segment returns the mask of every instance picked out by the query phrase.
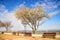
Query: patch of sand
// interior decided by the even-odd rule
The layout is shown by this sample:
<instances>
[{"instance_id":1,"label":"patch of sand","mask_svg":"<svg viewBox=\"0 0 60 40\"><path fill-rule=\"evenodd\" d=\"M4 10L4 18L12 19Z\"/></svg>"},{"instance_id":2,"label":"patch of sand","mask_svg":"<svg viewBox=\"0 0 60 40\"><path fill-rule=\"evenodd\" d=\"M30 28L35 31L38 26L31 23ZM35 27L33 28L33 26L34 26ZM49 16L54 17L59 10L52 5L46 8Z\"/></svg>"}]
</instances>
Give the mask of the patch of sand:
<instances>
[{"instance_id":1,"label":"patch of sand","mask_svg":"<svg viewBox=\"0 0 60 40\"><path fill-rule=\"evenodd\" d=\"M5 34L1 34L0 37L0 39L12 40L55 40L55 39L43 38L42 38L38 36L35 37L31 36L23 36L11 35Z\"/></svg>"}]
</instances>

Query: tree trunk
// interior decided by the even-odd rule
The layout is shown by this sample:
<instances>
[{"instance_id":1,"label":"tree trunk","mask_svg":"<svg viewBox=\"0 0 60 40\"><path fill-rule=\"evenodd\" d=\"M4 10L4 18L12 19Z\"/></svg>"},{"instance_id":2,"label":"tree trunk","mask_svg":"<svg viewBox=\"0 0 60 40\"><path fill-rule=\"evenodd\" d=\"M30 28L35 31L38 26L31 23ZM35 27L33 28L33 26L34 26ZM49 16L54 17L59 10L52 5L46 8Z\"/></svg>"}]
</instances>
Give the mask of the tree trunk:
<instances>
[{"instance_id":1,"label":"tree trunk","mask_svg":"<svg viewBox=\"0 0 60 40\"><path fill-rule=\"evenodd\" d=\"M26 33L26 26L24 28Z\"/></svg>"},{"instance_id":2,"label":"tree trunk","mask_svg":"<svg viewBox=\"0 0 60 40\"><path fill-rule=\"evenodd\" d=\"M35 31L33 29L32 33L35 34Z\"/></svg>"},{"instance_id":3,"label":"tree trunk","mask_svg":"<svg viewBox=\"0 0 60 40\"><path fill-rule=\"evenodd\" d=\"M35 34L36 32L36 26L35 24L33 30L32 28L32 33Z\"/></svg>"},{"instance_id":4,"label":"tree trunk","mask_svg":"<svg viewBox=\"0 0 60 40\"><path fill-rule=\"evenodd\" d=\"M19 36L19 32L17 32L18 37Z\"/></svg>"},{"instance_id":5,"label":"tree trunk","mask_svg":"<svg viewBox=\"0 0 60 40\"><path fill-rule=\"evenodd\" d=\"M4 34L4 32L1 32L1 34Z\"/></svg>"},{"instance_id":6,"label":"tree trunk","mask_svg":"<svg viewBox=\"0 0 60 40\"><path fill-rule=\"evenodd\" d=\"M32 33L35 34L36 32L36 22L34 22L33 29L32 28Z\"/></svg>"},{"instance_id":7,"label":"tree trunk","mask_svg":"<svg viewBox=\"0 0 60 40\"><path fill-rule=\"evenodd\" d=\"M6 32L8 32L8 27L6 27Z\"/></svg>"},{"instance_id":8,"label":"tree trunk","mask_svg":"<svg viewBox=\"0 0 60 40\"><path fill-rule=\"evenodd\" d=\"M34 30L33 28L32 33L35 34L36 32L35 28Z\"/></svg>"}]
</instances>

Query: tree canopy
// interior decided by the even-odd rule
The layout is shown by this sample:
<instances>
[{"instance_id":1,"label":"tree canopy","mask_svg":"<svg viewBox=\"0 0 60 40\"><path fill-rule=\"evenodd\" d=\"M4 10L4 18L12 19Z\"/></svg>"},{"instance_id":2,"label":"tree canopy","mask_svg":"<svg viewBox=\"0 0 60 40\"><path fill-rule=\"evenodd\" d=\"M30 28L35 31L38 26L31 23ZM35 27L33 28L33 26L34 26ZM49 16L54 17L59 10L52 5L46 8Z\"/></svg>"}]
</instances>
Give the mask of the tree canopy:
<instances>
[{"instance_id":1,"label":"tree canopy","mask_svg":"<svg viewBox=\"0 0 60 40\"><path fill-rule=\"evenodd\" d=\"M38 6L34 8L28 8L24 6L23 7L21 6L20 8L15 10L15 14L16 18L20 19L22 22L22 24L29 25L30 28L31 26L33 33L37 30L37 29L39 26L39 22L44 18L48 18L48 13L47 15L45 10L42 6Z\"/></svg>"}]
</instances>

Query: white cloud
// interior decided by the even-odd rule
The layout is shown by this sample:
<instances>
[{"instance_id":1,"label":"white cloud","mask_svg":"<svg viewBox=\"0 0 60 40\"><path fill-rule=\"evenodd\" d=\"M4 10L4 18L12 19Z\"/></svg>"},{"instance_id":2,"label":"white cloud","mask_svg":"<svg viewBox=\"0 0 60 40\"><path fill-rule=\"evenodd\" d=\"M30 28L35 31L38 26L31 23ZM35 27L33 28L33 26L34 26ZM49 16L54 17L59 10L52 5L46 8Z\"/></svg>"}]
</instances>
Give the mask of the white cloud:
<instances>
[{"instance_id":1,"label":"white cloud","mask_svg":"<svg viewBox=\"0 0 60 40\"><path fill-rule=\"evenodd\" d=\"M19 22L14 15L14 13L13 12L10 12L5 8L5 6L3 5L4 6L0 5L0 20L4 22L13 22L11 23L13 25L13 28L11 30L14 30L14 31L17 30L18 31L18 30L23 30L24 29L23 25L21 24L21 21ZM20 27L20 26L22 26ZM3 10L2 9L3 9ZM2 11L2 12L1 12Z\"/></svg>"},{"instance_id":2,"label":"white cloud","mask_svg":"<svg viewBox=\"0 0 60 40\"><path fill-rule=\"evenodd\" d=\"M58 0L55 0L53 3L52 0L45 0L45 2L48 7L47 8L51 9L59 7L58 6L56 2Z\"/></svg>"},{"instance_id":3,"label":"white cloud","mask_svg":"<svg viewBox=\"0 0 60 40\"><path fill-rule=\"evenodd\" d=\"M48 14L51 18L52 17L60 13L60 11L55 11Z\"/></svg>"},{"instance_id":4,"label":"white cloud","mask_svg":"<svg viewBox=\"0 0 60 40\"><path fill-rule=\"evenodd\" d=\"M5 6L0 4L0 10L5 10Z\"/></svg>"},{"instance_id":5,"label":"white cloud","mask_svg":"<svg viewBox=\"0 0 60 40\"><path fill-rule=\"evenodd\" d=\"M44 1L43 3L36 2L35 4L31 4L31 8L32 7L42 6L46 11L56 9L54 8L58 8L58 5L57 4L53 4L53 2L49 2L47 5Z\"/></svg>"},{"instance_id":6,"label":"white cloud","mask_svg":"<svg viewBox=\"0 0 60 40\"><path fill-rule=\"evenodd\" d=\"M48 10L52 10L59 7L58 6L57 4L59 3L55 4L55 2L50 2L52 1L45 0L46 3L41 3L41 4L38 2L34 3L36 4L31 4L32 7L43 6L45 9L47 13ZM50 13L49 12L49 16L51 16L51 17L59 13L59 12L60 11L56 10L54 11Z\"/></svg>"},{"instance_id":7,"label":"white cloud","mask_svg":"<svg viewBox=\"0 0 60 40\"><path fill-rule=\"evenodd\" d=\"M31 4L32 7L35 7L40 6L39 2L34 3L36 4Z\"/></svg>"},{"instance_id":8,"label":"white cloud","mask_svg":"<svg viewBox=\"0 0 60 40\"><path fill-rule=\"evenodd\" d=\"M8 14L8 10L5 7L4 5L0 4L0 20L4 21L4 20L6 20L6 16L5 15ZM3 19L3 20L2 19Z\"/></svg>"}]
</instances>

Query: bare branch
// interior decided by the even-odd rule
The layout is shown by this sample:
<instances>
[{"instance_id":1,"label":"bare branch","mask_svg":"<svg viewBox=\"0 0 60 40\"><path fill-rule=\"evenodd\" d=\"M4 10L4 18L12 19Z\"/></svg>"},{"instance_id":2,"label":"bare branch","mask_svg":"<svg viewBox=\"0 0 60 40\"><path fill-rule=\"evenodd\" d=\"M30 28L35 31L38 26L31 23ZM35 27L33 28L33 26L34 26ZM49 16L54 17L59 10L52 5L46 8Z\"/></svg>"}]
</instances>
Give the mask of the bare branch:
<instances>
[{"instance_id":1,"label":"bare branch","mask_svg":"<svg viewBox=\"0 0 60 40\"><path fill-rule=\"evenodd\" d=\"M24 6L22 9L18 10L15 11L15 14L16 18L21 19L21 21L27 25L30 25L28 26L32 28L32 31L34 28L35 32L39 26L45 22L38 23L41 21L43 20L41 19L45 18L43 17L48 18L48 16L45 11L43 7L41 6L39 6L35 8L28 8Z\"/></svg>"}]
</instances>

